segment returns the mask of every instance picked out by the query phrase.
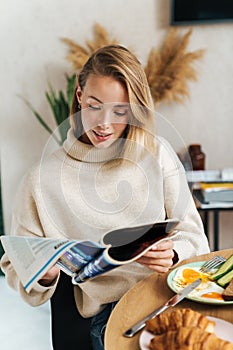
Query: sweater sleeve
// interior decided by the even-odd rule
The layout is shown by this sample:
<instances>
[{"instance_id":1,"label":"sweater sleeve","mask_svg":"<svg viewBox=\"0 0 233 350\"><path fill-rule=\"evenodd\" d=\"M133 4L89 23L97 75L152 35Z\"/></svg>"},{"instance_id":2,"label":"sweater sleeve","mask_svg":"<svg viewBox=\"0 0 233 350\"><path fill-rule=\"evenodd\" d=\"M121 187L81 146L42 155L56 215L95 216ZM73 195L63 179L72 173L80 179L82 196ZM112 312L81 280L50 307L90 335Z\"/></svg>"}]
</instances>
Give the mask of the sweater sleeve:
<instances>
[{"instance_id":1,"label":"sweater sleeve","mask_svg":"<svg viewBox=\"0 0 233 350\"><path fill-rule=\"evenodd\" d=\"M164 179L164 195L165 207L167 218L178 218L180 222L177 227L178 233L173 237L174 245L174 249L178 255L179 261L209 252L209 246L207 238L205 234L201 218L197 210L191 193L187 181L185 171L179 159L168 143L162 139L161 142L160 156Z\"/></svg>"},{"instance_id":2,"label":"sweater sleeve","mask_svg":"<svg viewBox=\"0 0 233 350\"><path fill-rule=\"evenodd\" d=\"M27 174L24 178L17 193L12 217L11 228L11 235L24 236L35 236L44 237L44 234L37 210L35 201L33 197L32 182L32 178L30 174ZM15 271L11 263L6 254L4 254L1 260L1 267L4 273L9 286L20 293L22 299L32 306L37 306L47 301L53 294L55 290L59 277L48 287L44 287L38 283L36 283L33 289L28 293L24 290L23 286L19 280Z\"/></svg>"}]
</instances>

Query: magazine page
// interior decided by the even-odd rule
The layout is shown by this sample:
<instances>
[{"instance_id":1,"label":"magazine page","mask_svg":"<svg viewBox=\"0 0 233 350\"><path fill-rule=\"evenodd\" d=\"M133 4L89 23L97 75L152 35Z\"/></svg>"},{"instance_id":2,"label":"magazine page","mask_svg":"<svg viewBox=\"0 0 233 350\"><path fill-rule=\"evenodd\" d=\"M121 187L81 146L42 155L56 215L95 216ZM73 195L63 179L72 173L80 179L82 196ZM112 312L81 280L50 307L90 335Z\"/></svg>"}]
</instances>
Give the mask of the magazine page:
<instances>
[{"instance_id":1,"label":"magazine page","mask_svg":"<svg viewBox=\"0 0 233 350\"><path fill-rule=\"evenodd\" d=\"M83 269L73 276L72 280L73 284L78 284L84 282L89 279L104 273L124 264L127 264L136 260L152 247L157 242L169 238L176 233L175 228L179 224L179 219L172 219L151 224L147 224L135 227L122 228L117 230L112 231L104 235L102 240L103 244L108 245L108 246L94 261L90 261Z\"/></svg>"},{"instance_id":2,"label":"magazine page","mask_svg":"<svg viewBox=\"0 0 233 350\"><path fill-rule=\"evenodd\" d=\"M61 256L57 262L57 264L61 269L64 272L68 275L74 276L85 266L91 261L95 260L106 248L100 245L90 241L83 241L81 242L76 242L76 244L67 249Z\"/></svg>"},{"instance_id":3,"label":"magazine page","mask_svg":"<svg viewBox=\"0 0 233 350\"><path fill-rule=\"evenodd\" d=\"M67 274L71 276L74 284L81 283L89 279L104 273L121 265L134 261L151 248L152 245L159 240L166 239L176 232L174 230L179 221L176 219L133 227L122 228L111 231L104 235L100 244L89 241L83 241L45 238L12 236L1 236L2 245L18 276L26 291L29 293L33 286L52 266L56 264Z\"/></svg>"},{"instance_id":4,"label":"magazine page","mask_svg":"<svg viewBox=\"0 0 233 350\"><path fill-rule=\"evenodd\" d=\"M44 238L12 236L1 236L2 245L18 276L26 291L29 293L33 286L54 264L58 263L59 259L64 256L64 258L60 261L59 265L66 273L71 274L70 264L74 263L73 269L76 272L94 257L90 255L92 254L95 246L95 254L99 253L104 248L92 242L85 242L85 243L73 240L72 241L68 240Z\"/></svg>"}]
</instances>

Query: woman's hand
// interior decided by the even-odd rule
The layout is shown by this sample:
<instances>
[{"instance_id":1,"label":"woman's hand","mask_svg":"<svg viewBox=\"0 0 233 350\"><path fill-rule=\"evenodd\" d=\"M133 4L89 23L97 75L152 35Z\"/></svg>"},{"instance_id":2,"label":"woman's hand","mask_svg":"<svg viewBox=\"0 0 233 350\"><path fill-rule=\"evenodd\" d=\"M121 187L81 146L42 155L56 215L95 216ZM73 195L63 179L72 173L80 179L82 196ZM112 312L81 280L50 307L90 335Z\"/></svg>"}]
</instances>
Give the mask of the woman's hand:
<instances>
[{"instance_id":1,"label":"woman's hand","mask_svg":"<svg viewBox=\"0 0 233 350\"><path fill-rule=\"evenodd\" d=\"M154 271L161 273L167 272L171 267L173 264L173 259L175 255L175 253L173 249L174 245L173 241L171 240L167 240L160 243L154 245L152 248L136 261Z\"/></svg>"},{"instance_id":2,"label":"woman's hand","mask_svg":"<svg viewBox=\"0 0 233 350\"><path fill-rule=\"evenodd\" d=\"M55 279L56 279L60 272L60 268L58 266L54 265L53 267L49 269L45 275L37 282L43 286L50 286Z\"/></svg>"}]
</instances>

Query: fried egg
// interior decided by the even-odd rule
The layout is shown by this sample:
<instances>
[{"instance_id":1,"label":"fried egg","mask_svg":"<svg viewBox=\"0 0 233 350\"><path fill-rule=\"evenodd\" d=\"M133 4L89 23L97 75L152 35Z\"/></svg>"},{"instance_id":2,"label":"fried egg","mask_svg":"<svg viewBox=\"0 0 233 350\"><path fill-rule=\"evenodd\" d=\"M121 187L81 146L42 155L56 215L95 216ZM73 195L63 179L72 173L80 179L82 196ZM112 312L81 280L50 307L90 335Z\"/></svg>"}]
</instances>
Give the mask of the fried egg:
<instances>
[{"instance_id":1,"label":"fried egg","mask_svg":"<svg viewBox=\"0 0 233 350\"><path fill-rule=\"evenodd\" d=\"M202 280L202 283L192 292L192 296L193 295L195 291L199 291L207 288L211 282L208 277L208 275L201 272L200 272L198 267L181 267L181 268L177 270L173 278L174 281L177 287L181 287L182 289L199 278L203 279Z\"/></svg>"},{"instance_id":2,"label":"fried egg","mask_svg":"<svg viewBox=\"0 0 233 350\"><path fill-rule=\"evenodd\" d=\"M201 278L202 280L201 284L194 290L190 294L191 297L198 298L202 298L210 300L223 301L222 294L223 289L214 282L210 280L208 274L200 272L199 267L193 267L185 266L177 269L173 277L173 282L178 292L188 285L196 280L196 279Z\"/></svg>"},{"instance_id":3,"label":"fried egg","mask_svg":"<svg viewBox=\"0 0 233 350\"><path fill-rule=\"evenodd\" d=\"M219 301L224 301L222 294L218 292L212 291L210 292L208 292L201 294L202 299L203 298L212 299L221 300Z\"/></svg>"}]
</instances>

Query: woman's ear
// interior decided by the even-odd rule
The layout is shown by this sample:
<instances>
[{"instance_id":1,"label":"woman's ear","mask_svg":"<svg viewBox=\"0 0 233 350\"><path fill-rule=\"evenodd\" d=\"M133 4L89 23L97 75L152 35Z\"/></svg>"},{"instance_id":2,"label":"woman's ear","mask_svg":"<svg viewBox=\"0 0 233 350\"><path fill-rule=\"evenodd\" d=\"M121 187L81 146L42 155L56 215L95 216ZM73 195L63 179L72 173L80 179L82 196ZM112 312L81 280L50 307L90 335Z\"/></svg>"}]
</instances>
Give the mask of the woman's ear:
<instances>
[{"instance_id":1,"label":"woman's ear","mask_svg":"<svg viewBox=\"0 0 233 350\"><path fill-rule=\"evenodd\" d=\"M76 90L76 97L79 103L80 105L81 103L82 95L82 91L79 85L78 86Z\"/></svg>"}]
</instances>

